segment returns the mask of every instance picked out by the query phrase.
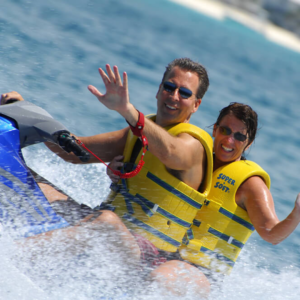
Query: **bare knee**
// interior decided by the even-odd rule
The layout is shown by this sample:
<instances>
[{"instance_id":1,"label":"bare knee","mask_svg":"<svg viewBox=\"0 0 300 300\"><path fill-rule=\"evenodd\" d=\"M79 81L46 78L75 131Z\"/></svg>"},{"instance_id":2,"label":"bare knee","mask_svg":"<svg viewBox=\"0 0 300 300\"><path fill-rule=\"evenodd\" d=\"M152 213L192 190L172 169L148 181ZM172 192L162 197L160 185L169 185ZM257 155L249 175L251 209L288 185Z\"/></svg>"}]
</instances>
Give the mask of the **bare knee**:
<instances>
[{"instance_id":1,"label":"bare knee","mask_svg":"<svg viewBox=\"0 0 300 300\"><path fill-rule=\"evenodd\" d=\"M109 224L114 225L119 223L122 222L120 218L113 212L108 210L103 210L99 216L99 217L96 218L96 220L106 224Z\"/></svg>"},{"instance_id":2,"label":"bare knee","mask_svg":"<svg viewBox=\"0 0 300 300\"><path fill-rule=\"evenodd\" d=\"M134 237L122 221L114 212L107 210L100 211L99 216L95 218L93 214L89 216L84 219L85 225L96 230L102 229L104 234L106 234L107 242L114 245L114 246L121 247L123 252L127 252L127 257L130 259L134 258L135 261L139 261L140 257L140 250L138 245L136 242Z\"/></svg>"},{"instance_id":3,"label":"bare knee","mask_svg":"<svg viewBox=\"0 0 300 300\"><path fill-rule=\"evenodd\" d=\"M102 210L104 211L100 211L98 216L96 218L94 214L91 214L84 218L81 222L88 222L92 224L97 224L110 225L114 226L122 224L122 222L121 220L114 212L106 210Z\"/></svg>"},{"instance_id":4,"label":"bare knee","mask_svg":"<svg viewBox=\"0 0 300 300\"><path fill-rule=\"evenodd\" d=\"M176 260L172 260L165 263L161 265L153 271L151 272L150 276L160 287L164 288L171 293L179 296L183 296L189 293L198 295L202 297L208 297L210 290L210 284L206 276L197 268L185 262L180 261Z\"/></svg>"}]
</instances>

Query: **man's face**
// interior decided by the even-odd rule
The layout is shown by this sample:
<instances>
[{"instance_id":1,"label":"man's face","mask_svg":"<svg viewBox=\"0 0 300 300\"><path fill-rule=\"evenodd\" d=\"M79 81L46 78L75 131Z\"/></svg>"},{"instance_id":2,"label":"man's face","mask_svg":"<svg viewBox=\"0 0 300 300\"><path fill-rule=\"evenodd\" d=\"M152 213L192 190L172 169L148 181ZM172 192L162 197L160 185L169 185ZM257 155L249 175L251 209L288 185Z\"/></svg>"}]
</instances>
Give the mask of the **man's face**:
<instances>
[{"instance_id":1,"label":"man's face","mask_svg":"<svg viewBox=\"0 0 300 300\"><path fill-rule=\"evenodd\" d=\"M171 92L164 89L163 84L161 84L158 91L156 96L157 100L157 112L156 123L161 126L164 127L178 123L188 123L192 114L196 112L201 102L201 99L197 99L196 96L199 84L199 79L197 74L193 72L183 70L178 67L174 67L169 73L164 80L164 82L168 81L177 86L175 90ZM186 99L180 95L180 89L178 89L182 87L189 90L193 93L192 96Z\"/></svg>"}]
</instances>

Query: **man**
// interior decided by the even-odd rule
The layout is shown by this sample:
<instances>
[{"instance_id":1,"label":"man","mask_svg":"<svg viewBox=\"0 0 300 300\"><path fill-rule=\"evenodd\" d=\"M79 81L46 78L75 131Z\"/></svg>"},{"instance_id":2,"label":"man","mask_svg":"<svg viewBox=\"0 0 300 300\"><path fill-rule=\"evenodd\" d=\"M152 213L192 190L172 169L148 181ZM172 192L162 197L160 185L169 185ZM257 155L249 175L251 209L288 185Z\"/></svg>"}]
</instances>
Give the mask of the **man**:
<instances>
[{"instance_id":1,"label":"man","mask_svg":"<svg viewBox=\"0 0 300 300\"><path fill-rule=\"evenodd\" d=\"M111 203L115 206L115 213L104 209L98 217L87 216L85 220L93 219L92 224L109 224L123 241L122 247L128 249L130 253L138 259L142 256L148 262L147 249L151 249L151 265L154 266L172 260L171 271L173 278L179 277L182 270L188 271L189 275L185 277L186 281L195 283L200 293L205 294L209 289L209 283L198 269L177 259L177 250L187 230L190 226L199 208L199 204L206 196L210 187L212 168L212 142L208 134L196 127L188 124L192 114L197 111L209 84L207 73L203 66L186 58L175 60L168 65L156 96L157 102L157 113L155 119L145 118L142 133L147 139L149 144L145 159L146 163L144 167L148 172L139 176L127 180L129 188L120 187ZM102 69L98 69L106 88L106 94L102 94L93 86L87 87L98 99L106 107L121 114L134 130L142 121L141 113L129 102L127 74L123 72L123 84L116 66L111 70L110 66L106 65L107 75ZM80 137L81 141L92 151L104 161L112 161L114 157L124 154L126 160L130 160L136 140L130 132L130 127L120 130L88 137ZM49 148L67 161L74 163L81 163L77 158L63 151L55 145L48 144ZM171 291L177 288L171 279L162 283ZM4 103L10 99L10 95L6 94L0 102ZM155 274L155 278L170 276L162 274ZM154 187L147 190L150 180ZM89 162L99 162L94 158ZM134 161L139 161L139 155Z\"/></svg>"}]
</instances>

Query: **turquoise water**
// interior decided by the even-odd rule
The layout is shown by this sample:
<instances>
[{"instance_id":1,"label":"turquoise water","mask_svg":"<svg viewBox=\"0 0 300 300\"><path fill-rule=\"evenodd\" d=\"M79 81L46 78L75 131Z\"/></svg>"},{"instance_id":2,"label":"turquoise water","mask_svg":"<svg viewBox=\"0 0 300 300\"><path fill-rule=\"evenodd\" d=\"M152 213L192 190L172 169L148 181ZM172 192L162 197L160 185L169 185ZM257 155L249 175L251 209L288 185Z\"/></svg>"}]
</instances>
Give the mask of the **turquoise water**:
<instances>
[{"instance_id":1,"label":"turquoise water","mask_svg":"<svg viewBox=\"0 0 300 300\"><path fill-rule=\"evenodd\" d=\"M248 154L248 158L257 162L271 175L272 185L271 190L279 218L283 220L291 210L300 187L299 183L300 145L299 102L300 54L270 42L261 35L229 19L218 21L165 0L82 0L48 1L2 0L0 19L0 93L17 90L28 100L44 108L73 132L79 135L90 135L126 127L125 121L115 113L104 108L87 90L87 85L92 84L104 91L97 69L109 63L128 73L131 101L145 114L155 112L155 95L167 62L179 57L189 57L202 63L208 69L211 85L198 111L192 118L192 123L210 131L219 110L230 102L235 101L249 104L259 113L260 129L257 139ZM255 233L250 239L223 290L213 295L213 299L296 299L299 294L300 264L299 254L300 232L298 228L287 240L276 246L268 245ZM41 145L25 151L25 155L31 166L80 201L95 206L108 194L109 181L102 166L73 166L62 162ZM72 284L56 286L63 299L95 299L94 294L87 291L101 291L101 284L94 280L88 285L72 279ZM109 273L109 267L99 274ZM50 296L54 293L50 288Z\"/></svg>"}]
</instances>

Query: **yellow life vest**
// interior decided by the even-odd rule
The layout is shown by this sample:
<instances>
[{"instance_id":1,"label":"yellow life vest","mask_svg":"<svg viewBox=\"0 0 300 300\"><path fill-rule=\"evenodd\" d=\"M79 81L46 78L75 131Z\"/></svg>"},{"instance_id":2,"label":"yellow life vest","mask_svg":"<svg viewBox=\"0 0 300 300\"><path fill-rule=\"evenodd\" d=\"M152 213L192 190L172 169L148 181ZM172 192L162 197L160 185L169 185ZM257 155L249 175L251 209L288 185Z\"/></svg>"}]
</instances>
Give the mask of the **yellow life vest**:
<instances>
[{"instance_id":1,"label":"yellow life vest","mask_svg":"<svg viewBox=\"0 0 300 300\"><path fill-rule=\"evenodd\" d=\"M187 133L200 141L205 149L207 157L207 162L206 173L204 182L201 186L201 193L195 190L169 173L164 165L151 152L147 151L144 157L145 164L139 173L132 178L124 180L116 186L113 187L108 199L114 212L123 220L127 227L151 241L158 249L171 252L176 252L182 241L187 231L190 227L203 201L208 195L211 185L213 165L212 150L213 143L209 134L203 130L193 125L186 123L181 123L174 126L165 128L170 134L176 136L182 133ZM124 162L129 162L137 138L130 130L129 132L124 153ZM140 161L142 150L135 160L135 165Z\"/></svg>"},{"instance_id":2,"label":"yellow life vest","mask_svg":"<svg viewBox=\"0 0 300 300\"><path fill-rule=\"evenodd\" d=\"M192 226L187 232L184 243L179 250L182 258L196 264L212 270L218 272L229 274L242 248L252 233L255 229L246 211L237 205L235 199L236 192L242 183L248 178L255 176L260 176L264 181L268 188L270 188L270 177L260 166L253 162L246 160L240 160L224 166L214 171L211 189L207 199L203 201L202 206L195 218Z\"/></svg>"}]
</instances>

